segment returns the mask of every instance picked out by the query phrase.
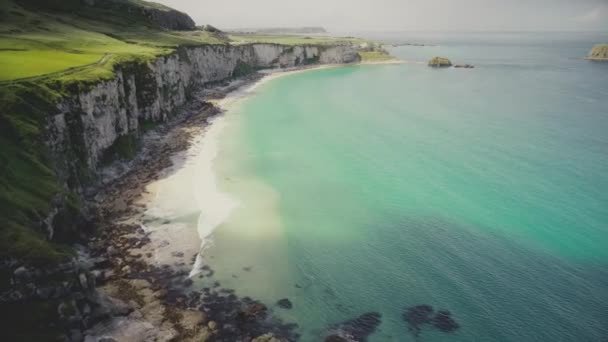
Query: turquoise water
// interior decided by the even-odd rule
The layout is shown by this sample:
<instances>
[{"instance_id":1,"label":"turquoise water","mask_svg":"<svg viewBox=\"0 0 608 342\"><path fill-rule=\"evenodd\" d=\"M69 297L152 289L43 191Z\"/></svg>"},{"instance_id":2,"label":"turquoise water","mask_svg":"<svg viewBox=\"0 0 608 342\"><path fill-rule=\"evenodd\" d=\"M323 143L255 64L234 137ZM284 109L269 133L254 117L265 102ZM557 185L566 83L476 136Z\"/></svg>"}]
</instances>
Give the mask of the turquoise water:
<instances>
[{"instance_id":1,"label":"turquoise water","mask_svg":"<svg viewBox=\"0 0 608 342\"><path fill-rule=\"evenodd\" d=\"M269 305L286 296L295 304L291 311L273 307L275 314L299 324L303 341L321 341L329 326L372 311L382 314L382 322L368 341L416 341L402 317L406 308L424 303L450 312L461 328L448 334L424 325L417 341L605 341L608 337L608 150L608 65L581 60L592 43L583 39L559 39L558 34L551 40L475 37L447 40L434 47L397 47L391 52L403 59L423 61L435 55L446 55L456 62L476 64L476 69L432 70L421 64L346 67L313 71L280 78L266 84L228 115L229 127L224 134L217 172L224 177L223 188L241 201L241 207L228 222L215 231L215 245L206 252L219 279L237 290L237 294L261 297ZM254 266L250 272L240 272L237 281L235 273L243 266Z\"/></svg>"}]
</instances>

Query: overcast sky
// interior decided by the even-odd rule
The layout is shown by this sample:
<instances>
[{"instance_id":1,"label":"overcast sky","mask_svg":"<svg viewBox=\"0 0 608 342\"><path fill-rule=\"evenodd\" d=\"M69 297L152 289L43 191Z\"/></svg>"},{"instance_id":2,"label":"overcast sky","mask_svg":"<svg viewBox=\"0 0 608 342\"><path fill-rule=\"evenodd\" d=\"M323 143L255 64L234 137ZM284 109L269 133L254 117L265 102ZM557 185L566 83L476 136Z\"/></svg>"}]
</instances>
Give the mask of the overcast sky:
<instances>
[{"instance_id":1,"label":"overcast sky","mask_svg":"<svg viewBox=\"0 0 608 342\"><path fill-rule=\"evenodd\" d=\"M608 0L307 0L303 1L283 0L154 0L188 13L199 24L210 24L223 28L310 26L323 26L333 31L348 30L360 31L379 30L440 30L477 31L494 30L507 31L516 30L565 31L608 30Z\"/></svg>"}]
</instances>

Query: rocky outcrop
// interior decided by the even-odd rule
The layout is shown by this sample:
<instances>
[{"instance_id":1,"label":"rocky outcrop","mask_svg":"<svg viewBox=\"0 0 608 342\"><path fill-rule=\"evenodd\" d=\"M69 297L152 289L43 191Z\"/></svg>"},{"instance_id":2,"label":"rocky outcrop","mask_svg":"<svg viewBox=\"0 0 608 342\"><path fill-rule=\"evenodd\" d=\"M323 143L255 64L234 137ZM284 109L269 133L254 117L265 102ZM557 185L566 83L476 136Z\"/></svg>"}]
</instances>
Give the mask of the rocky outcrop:
<instances>
[{"instance_id":1,"label":"rocky outcrop","mask_svg":"<svg viewBox=\"0 0 608 342\"><path fill-rule=\"evenodd\" d=\"M442 57L434 57L428 62L428 66L433 67L448 67L452 66L452 64L450 60L446 58Z\"/></svg>"},{"instance_id":2,"label":"rocky outcrop","mask_svg":"<svg viewBox=\"0 0 608 342\"><path fill-rule=\"evenodd\" d=\"M598 44L593 47L589 53L587 57L587 59L591 60L602 61L608 61L608 44Z\"/></svg>"}]
</instances>

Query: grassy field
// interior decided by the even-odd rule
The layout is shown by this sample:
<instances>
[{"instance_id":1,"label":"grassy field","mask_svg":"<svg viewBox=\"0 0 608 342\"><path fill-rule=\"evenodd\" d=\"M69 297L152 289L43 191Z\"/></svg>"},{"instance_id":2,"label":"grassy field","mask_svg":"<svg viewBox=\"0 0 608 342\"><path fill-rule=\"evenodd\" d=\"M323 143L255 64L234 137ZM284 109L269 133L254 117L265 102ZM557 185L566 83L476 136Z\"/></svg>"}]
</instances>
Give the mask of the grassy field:
<instances>
[{"instance_id":1,"label":"grassy field","mask_svg":"<svg viewBox=\"0 0 608 342\"><path fill-rule=\"evenodd\" d=\"M354 44L358 45L366 42L366 40L352 37L337 37L315 36L285 35L269 35L247 34L231 34L229 37L233 44L265 43L281 44L286 45L333 45L341 43L348 44Z\"/></svg>"},{"instance_id":2,"label":"grassy field","mask_svg":"<svg viewBox=\"0 0 608 342\"><path fill-rule=\"evenodd\" d=\"M75 195L68 192L59 184L45 145L44 128L50 115L57 113L57 102L77 87L86 87L100 80L113 77L116 64L130 61L146 61L175 51L177 47L211 44L231 44L268 43L291 45L319 45L346 44L361 45L369 42L356 38L315 37L272 35L232 35L228 38L205 31L170 31L161 29L145 18L119 8L107 7L103 8L83 6L81 0L0 0L0 219L0 258L14 257L38 264L58 261L71 254L65 247L45 240L44 227L35 226L50 212L52 199L58 196L68 198ZM55 217L60 221L54 236L62 235L60 229L73 229L74 225L68 221L77 214ZM88 170L77 169L76 182L84 181ZM78 213L76 201L68 201L71 205L66 209L69 213ZM385 57L370 52L364 58L378 60ZM143 6L151 6L163 10L166 6L142 2ZM78 160L77 156L66 156L66 159ZM137 4L141 0L124 0Z\"/></svg>"},{"instance_id":3,"label":"grassy field","mask_svg":"<svg viewBox=\"0 0 608 342\"><path fill-rule=\"evenodd\" d=\"M377 62L394 60L396 58L383 51L367 51L363 52L358 52L361 57L362 62Z\"/></svg>"},{"instance_id":4,"label":"grassy field","mask_svg":"<svg viewBox=\"0 0 608 342\"><path fill-rule=\"evenodd\" d=\"M81 7L78 11L69 13L54 11L41 12L22 7L12 1L0 0L0 73L0 82L54 73L72 68L81 68L88 65L87 72L72 73L68 79L85 80L112 76L112 69L116 62L134 58L150 58L171 52L178 46L209 44L226 44L227 42L207 32L200 31L178 32L158 30L142 18L135 18L127 13L121 13L110 9ZM99 63L105 57L104 63Z\"/></svg>"},{"instance_id":5,"label":"grassy field","mask_svg":"<svg viewBox=\"0 0 608 342\"><path fill-rule=\"evenodd\" d=\"M119 62L131 59L149 59L172 52L179 46L191 46L207 44L230 44L271 43L289 45L302 45L363 44L368 41L352 37L341 37L233 34L226 39L205 31L168 31L159 29L143 18L111 8L101 8L78 5L79 1L72 5L69 0L56 6L72 6L69 11L41 10L22 6L12 0L0 0L0 79L0 83L45 75L67 82L74 81L87 81L112 77L114 65ZM147 7L153 6L162 9L167 7L138 0L129 0ZM68 71L65 75L61 75L61 71Z\"/></svg>"}]
</instances>

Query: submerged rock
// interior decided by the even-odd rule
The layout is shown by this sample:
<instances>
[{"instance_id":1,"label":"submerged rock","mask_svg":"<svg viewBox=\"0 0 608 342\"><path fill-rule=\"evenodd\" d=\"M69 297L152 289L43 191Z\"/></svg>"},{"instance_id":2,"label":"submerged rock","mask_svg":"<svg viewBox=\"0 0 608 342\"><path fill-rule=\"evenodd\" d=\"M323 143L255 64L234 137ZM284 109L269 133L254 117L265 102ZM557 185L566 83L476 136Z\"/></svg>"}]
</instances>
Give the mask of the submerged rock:
<instances>
[{"instance_id":1,"label":"submerged rock","mask_svg":"<svg viewBox=\"0 0 608 342\"><path fill-rule=\"evenodd\" d=\"M454 68L474 68L474 66L470 64L458 64L454 65Z\"/></svg>"},{"instance_id":2,"label":"submerged rock","mask_svg":"<svg viewBox=\"0 0 608 342\"><path fill-rule=\"evenodd\" d=\"M433 67L448 67L452 66L452 64L450 60L444 57L434 57L428 62L428 66Z\"/></svg>"},{"instance_id":3,"label":"submerged rock","mask_svg":"<svg viewBox=\"0 0 608 342\"><path fill-rule=\"evenodd\" d=\"M433 312L433 308L429 305L418 305L413 307L408 308L403 315L403 319L408 323L408 329L414 336L418 336L420 334L422 326L431 322L431 316Z\"/></svg>"},{"instance_id":4,"label":"submerged rock","mask_svg":"<svg viewBox=\"0 0 608 342\"><path fill-rule=\"evenodd\" d=\"M349 342L349 340L345 338L338 335L331 335L327 337L326 337L324 341L325 342Z\"/></svg>"},{"instance_id":5,"label":"submerged rock","mask_svg":"<svg viewBox=\"0 0 608 342\"><path fill-rule=\"evenodd\" d=\"M459 324L454 321L451 317L451 313L449 311L445 310L442 311L440 310L433 319L432 323L434 327L443 332L451 332L456 330L459 328Z\"/></svg>"},{"instance_id":6,"label":"submerged rock","mask_svg":"<svg viewBox=\"0 0 608 342\"><path fill-rule=\"evenodd\" d=\"M381 322L382 315L377 312L369 312L363 314L356 318L332 326L330 335L324 340L337 342L344 341L358 341L365 342L369 336L374 333Z\"/></svg>"},{"instance_id":7,"label":"submerged rock","mask_svg":"<svg viewBox=\"0 0 608 342\"><path fill-rule=\"evenodd\" d=\"M429 325L442 332L449 333L453 332L461 326L451 317L451 313L446 310L440 310L435 313L432 306L424 304L425 305L419 305L408 308L403 314L403 318L408 324L409 331L417 338L420 334L424 325Z\"/></svg>"},{"instance_id":8,"label":"submerged rock","mask_svg":"<svg viewBox=\"0 0 608 342\"><path fill-rule=\"evenodd\" d=\"M285 299L281 299L277 302L278 306L284 309L291 309L293 306L292 302L287 298L283 298Z\"/></svg>"}]
</instances>

